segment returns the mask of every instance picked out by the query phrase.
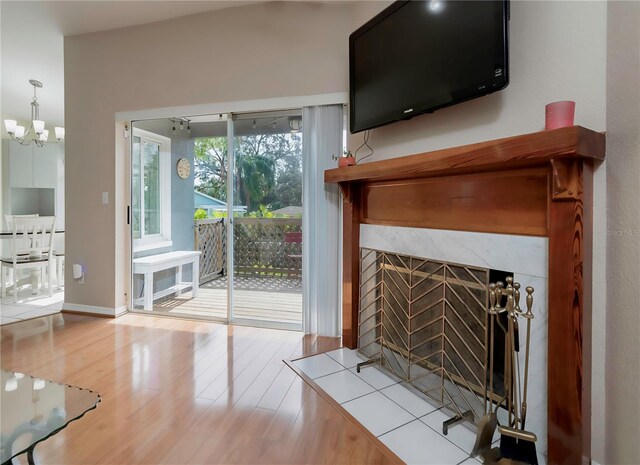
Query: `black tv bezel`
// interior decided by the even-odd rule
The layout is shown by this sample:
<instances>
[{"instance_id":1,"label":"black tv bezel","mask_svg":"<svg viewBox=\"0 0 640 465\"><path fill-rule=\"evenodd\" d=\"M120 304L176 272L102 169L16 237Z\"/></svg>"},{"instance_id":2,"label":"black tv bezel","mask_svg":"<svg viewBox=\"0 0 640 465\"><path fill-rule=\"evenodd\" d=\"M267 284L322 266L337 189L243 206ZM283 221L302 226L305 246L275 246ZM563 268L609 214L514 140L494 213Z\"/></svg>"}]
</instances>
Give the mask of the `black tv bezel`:
<instances>
[{"instance_id":1,"label":"black tv bezel","mask_svg":"<svg viewBox=\"0 0 640 465\"><path fill-rule=\"evenodd\" d=\"M353 54L354 42L357 38L406 5L417 0L397 0L352 33L349 37L349 110L350 130L352 134L390 124L398 121L407 120L417 116L444 108L487 95L502 90L509 85L509 36L510 0L492 0L496 3L501 3L503 7L502 15L504 56L504 71L501 85L484 89L478 89L479 82L472 87L458 90L458 96L453 100L444 104L435 106L424 106L414 105L411 114L405 114L402 108L389 113L389 117L384 117L381 121L371 125L361 125L355 128L355 97L353 76L354 72L354 63Z\"/></svg>"}]
</instances>

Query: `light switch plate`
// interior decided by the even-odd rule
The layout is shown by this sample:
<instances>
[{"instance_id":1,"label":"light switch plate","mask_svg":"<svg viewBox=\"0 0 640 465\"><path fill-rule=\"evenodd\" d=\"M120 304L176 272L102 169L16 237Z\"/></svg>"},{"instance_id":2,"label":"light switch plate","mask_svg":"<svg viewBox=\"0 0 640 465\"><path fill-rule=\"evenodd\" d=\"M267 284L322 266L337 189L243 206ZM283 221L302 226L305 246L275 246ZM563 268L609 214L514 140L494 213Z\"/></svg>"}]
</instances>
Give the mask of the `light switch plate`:
<instances>
[{"instance_id":1,"label":"light switch plate","mask_svg":"<svg viewBox=\"0 0 640 465\"><path fill-rule=\"evenodd\" d=\"M102 192L102 203L106 205L107 204L109 203L108 192Z\"/></svg>"}]
</instances>

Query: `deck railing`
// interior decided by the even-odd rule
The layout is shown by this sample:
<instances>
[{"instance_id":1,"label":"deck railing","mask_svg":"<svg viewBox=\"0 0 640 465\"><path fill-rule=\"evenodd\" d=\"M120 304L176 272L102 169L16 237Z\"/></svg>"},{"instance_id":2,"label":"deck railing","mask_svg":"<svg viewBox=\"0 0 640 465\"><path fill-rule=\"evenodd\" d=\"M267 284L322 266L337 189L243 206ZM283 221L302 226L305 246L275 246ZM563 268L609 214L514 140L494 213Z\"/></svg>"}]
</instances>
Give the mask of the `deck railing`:
<instances>
[{"instance_id":1,"label":"deck railing","mask_svg":"<svg viewBox=\"0 0 640 465\"><path fill-rule=\"evenodd\" d=\"M301 232L302 220L298 218L234 218L234 271L235 275L273 277L300 277L302 270L302 251ZM195 247L202 252L200 260L200 278L203 283L224 275L226 268L226 219L195 220Z\"/></svg>"},{"instance_id":2,"label":"deck railing","mask_svg":"<svg viewBox=\"0 0 640 465\"><path fill-rule=\"evenodd\" d=\"M217 218L215 219L203 219L195 221L194 230L194 249L201 251L199 268L200 272L200 283L202 284L217 278L223 275L226 269L226 225L223 218Z\"/></svg>"}]
</instances>

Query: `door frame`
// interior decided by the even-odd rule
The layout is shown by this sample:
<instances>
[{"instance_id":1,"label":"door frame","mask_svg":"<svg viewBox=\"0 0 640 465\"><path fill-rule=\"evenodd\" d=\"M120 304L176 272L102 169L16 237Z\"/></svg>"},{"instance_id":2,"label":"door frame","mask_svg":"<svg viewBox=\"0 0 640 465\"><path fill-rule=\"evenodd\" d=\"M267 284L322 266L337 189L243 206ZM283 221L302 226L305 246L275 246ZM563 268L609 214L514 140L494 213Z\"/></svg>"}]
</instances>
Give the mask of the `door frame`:
<instances>
[{"instance_id":1,"label":"door frame","mask_svg":"<svg viewBox=\"0 0 640 465\"><path fill-rule=\"evenodd\" d=\"M116 183L116 189L123 189L116 192L116 211L121 211L127 215L126 236L121 249L116 244L116 252L124 257L124 269L119 270L124 280L123 286L126 292L125 306L120 314L130 312L139 313L133 307L133 277L132 268L133 252L132 225L130 220L131 210L131 175L131 153L132 125L135 121L167 118L171 118L178 114L183 115L196 115L227 114L227 137L229 137L229 125L231 125L235 115L246 113L262 113L314 106L338 104L348 105L348 92L320 94L222 102L154 108L142 110L116 112L114 116L116 135L120 132L124 133L126 159L124 173L126 182ZM229 308L233 308L233 296L229 297L229 289L233 289L233 274L227 267L228 291L227 300L228 304L227 319L213 317L197 319L236 325L303 331L303 326L288 328L284 325L257 320L234 319L232 312L230 318ZM234 246L232 240L227 240L227 249ZM171 315L154 314L154 316L175 317ZM229 220L227 227L228 234L231 224ZM141 314L150 315L149 311ZM305 310L303 307L303 320ZM229 205L227 209L229 216Z\"/></svg>"}]
</instances>

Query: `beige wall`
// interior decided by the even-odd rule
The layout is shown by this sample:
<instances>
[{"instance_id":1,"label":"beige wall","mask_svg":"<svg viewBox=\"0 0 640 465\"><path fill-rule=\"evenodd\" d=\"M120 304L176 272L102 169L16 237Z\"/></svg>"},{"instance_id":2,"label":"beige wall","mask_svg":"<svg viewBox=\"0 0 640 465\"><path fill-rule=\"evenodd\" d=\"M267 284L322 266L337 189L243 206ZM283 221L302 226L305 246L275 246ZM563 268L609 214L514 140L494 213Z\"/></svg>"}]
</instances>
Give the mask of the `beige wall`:
<instances>
[{"instance_id":1,"label":"beige wall","mask_svg":"<svg viewBox=\"0 0 640 465\"><path fill-rule=\"evenodd\" d=\"M607 280L608 302L606 361L606 394L607 464L640 464L640 342L640 223L640 2L614 1L608 4L607 117L607 192L608 214Z\"/></svg>"},{"instance_id":2,"label":"beige wall","mask_svg":"<svg viewBox=\"0 0 640 465\"><path fill-rule=\"evenodd\" d=\"M329 93L347 91L347 38L352 26L352 4L303 4L269 3L185 17L160 23L65 38L65 70L67 181L67 263L83 263L86 269L85 284L79 285L66 273L66 303L113 309L124 305L127 279L125 208L126 204L126 182L121 177L126 171L126 158L121 149L116 156L116 139L121 143L121 130L115 131L115 112L174 106ZM101 204L101 192L110 192L110 205Z\"/></svg>"}]
</instances>

